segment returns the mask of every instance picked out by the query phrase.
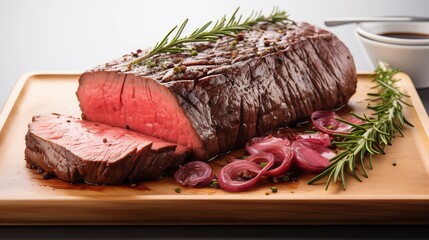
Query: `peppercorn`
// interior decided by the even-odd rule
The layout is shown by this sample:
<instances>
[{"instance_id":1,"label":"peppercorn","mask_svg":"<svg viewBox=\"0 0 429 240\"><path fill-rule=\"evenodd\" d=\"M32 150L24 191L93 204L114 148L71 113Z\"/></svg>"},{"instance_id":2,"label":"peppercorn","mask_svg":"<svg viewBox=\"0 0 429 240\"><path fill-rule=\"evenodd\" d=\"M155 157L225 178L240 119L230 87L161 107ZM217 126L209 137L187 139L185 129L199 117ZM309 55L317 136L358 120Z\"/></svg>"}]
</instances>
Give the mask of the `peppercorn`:
<instances>
[{"instance_id":1,"label":"peppercorn","mask_svg":"<svg viewBox=\"0 0 429 240\"><path fill-rule=\"evenodd\" d=\"M270 193L269 192L265 192L265 195L270 195Z\"/></svg>"},{"instance_id":2,"label":"peppercorn","mask_svg":"<svg viewBox=\"0 0 429 240\"><path fill-rule=\"evenodd\" d=\"M239 33L236 35L236 39L239 41L245 40L244 39L244 34L243 33Z\"/></svg>"},{"instance_id":3,"label":"peppercorn","mask_svg":"<svg viewBox=\"0 0 429 240\"><path fill-rule=\"evenodd\" d=\"M396 163L396 160L392 160L392 165L394 166L398 165Z\"/></svg>"},{"instance_id":4,"label":"peppercorn","mask_svg":"<svg viewBox=\"0 0 429 240\"><path fill-rule=\"evenodd\" d=\"M137 52L138 53L142 53L142 50L141 49L137 49L136 53Z\"/></svg>"},{"instance_id":5,"label":"peppercorn","mask_svg":"<svg viewBox=\"0 0 429 240\"><path fill-rule=\"evenodd\" d=\"M264 42L264 46L266 46L266 47L270 45L270 41L266 40Z\"/></svg>"},{"instance_id":6,"label":"peppercorn","mask_svg":"<svg viewBox=\"0 0 429 240\"><path fill-rule=\"evenodd\" d=\"M182 65L180 66L181 72L185 72L187 67L184 65Z\"/></svg>"},{"instance_id":7,"label":"peppercorn","mask_svg":"<svg viewBox=\"0 0 429 240\"><path fill-rule=\"evenodd\" d=\"M178 188L175 189L176 194L177 193L181 193L182 191L182 189L178 187Z\"/></svg>"},{"instance_id":8,"label":"peppercorn","mask_svg":"<svg viewBox=\"0 0 429 240\"><path fill-rule=\"evenodd\" d=\"M277 193L278 192L278 188L276 187L271 187L272 194L273 193Z\"/></svg>"},{"instance_id":9,"label":"peppercorn","mask_svg":"<svg viewBox=\"0 0 429 240\"><path fill-rule=\"evenodd\" d=\"M197 56L198 55L198 51L194 49L194 50L191 51L191 56Z\"/></svg>"}]
</instances>

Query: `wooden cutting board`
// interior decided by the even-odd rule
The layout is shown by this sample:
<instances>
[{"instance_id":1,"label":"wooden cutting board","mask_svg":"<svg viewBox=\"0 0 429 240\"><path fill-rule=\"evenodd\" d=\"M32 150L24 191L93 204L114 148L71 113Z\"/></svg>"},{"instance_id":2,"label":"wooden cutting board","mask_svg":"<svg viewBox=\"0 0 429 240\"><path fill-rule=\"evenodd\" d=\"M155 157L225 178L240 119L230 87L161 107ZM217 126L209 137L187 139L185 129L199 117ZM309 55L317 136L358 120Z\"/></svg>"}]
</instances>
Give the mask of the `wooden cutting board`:
<instances>
[{"instance_id":1,"label":"wooden cutting board","mask_svg":"<svg viewBox=\"0 0 429 240\"><path fill-rule=\"evenodd\" d=\"M406 127L404 138L398 137L394 139L393 146L386 147L386 155L374 157L373 170L368 171L369 178L364 178L362 183L347 176L348 190L344 192L339 185L331 185L328 191L324 191L324 182L313 185L306 184L312 175L301 175L296 182L272 184L267 182L249 191L238 193L230 193L210 188L199 189L183 188L181 193L176 193L175 188L179 186L169 177L132 186L128 185L116 186L92 186L84 184L70 184L57 179L45 179L34 170L26 169L24 160L25 138L27 127L33 115L55 112L80 117L80 111L75 93L78 83L79 73L36 73L24 75L17 84L0 115L0 225L99 225L112 224L116 225L137 224L316 224L395 223L403 224L418 223L429 223L429 120L421 101L410 79L406 74L401 73L396 76L401 79L400 86L410 97L407 101L412 104L413 108L405 107L404 114L414 124L414 128ZM366 94L373 85L367 77L368 73L358 74L358 89L343 112L353 111L359 113L367 111ZM244 150L238 150L221 159L210 162L217 173L229 155L242 155ZM265 195L273 185L279 188L278 192ZM391 163L396 160L396 167Z\"/></svg>"}]
</instances>

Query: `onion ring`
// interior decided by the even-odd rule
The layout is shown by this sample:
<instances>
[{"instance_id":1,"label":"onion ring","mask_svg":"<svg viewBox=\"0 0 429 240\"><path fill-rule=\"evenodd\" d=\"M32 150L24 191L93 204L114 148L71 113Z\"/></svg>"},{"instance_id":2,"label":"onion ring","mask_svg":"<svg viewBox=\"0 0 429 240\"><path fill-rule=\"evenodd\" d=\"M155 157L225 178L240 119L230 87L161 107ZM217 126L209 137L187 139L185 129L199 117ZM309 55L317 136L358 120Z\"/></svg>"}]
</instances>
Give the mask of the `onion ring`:
<instances>
[{"instance_id":1,"label":"onion ring","mask_svg":"<svg viewBox=\"0 0 429 240\"><path fill-rule=\"evenodd\" d=\"M294 157L295 163L302 169L314 173L318 173L322 171L331 164L329 160L337 155L333 151L328 148L305 139L300 139L293 142L292 146L294 153Z\"/></svg>"},{"instance_id":2,"label":"onion ring","mask_svg":"<svg viewBox=\"0 0 429 240\"><path fill-rule=\"evenodd\" d=\"M237 192L246 190L252 187L257 184L260 179L268 169L272 167L274 163L274 156L271 154L263 152L250 156L248 160L235 161L226 165L222 168L218 177L218 183L220 188L226 191ZM263 167L259 164L266 161L267 165Z\"/></svg>"},{"instance_id":3,"label":"onion ring","mask_svg":"<svg viewBox=\"0 0 429 240\"><path fill-rule=\"evenodd\" d=\"M315 128L322 132L332 135L335 134L346 134L350 132L353 127L353 126L350 125L337 120L336 118L340 118L339 116L332 111L316 111L312 113L311 117L311 121ZM345 120L355 124L361 124L362 122L361 120L353 117L348 117L347 119L343 119Z\"/></svg>"},{"instance_id":4,"label":"onion ring","mask_svg":"<svg viewBox=\"0 0 429 240\"><path fill-rule=\"evenodd\" d=\"M282 146L282 147L275 146L273 147L267 148L266 147L265 152L270 153L274 156L274 162L273 166L264 173L264 176L275 177L277 177L286 173L290 168L292 166L293 152L291 148ZM251 161L251 157L250 157L245 160Z\"/></svg>"},{"instance_id":5,"label":"onion ring","mask_svg":"<svg viewBox=\"0 0 429 240\"><path fill-rule=\"evenodd\" d=\"M305 139L308 141L310 141L321 145L327 147L331 145L331 139L329 135L329 134L324 133L320 132L315 132L317 133L300 133L295 136L295 138L296 140L301 139Z\"/></svg>"},{"instance_id":6,"label":"onion ring","mask_svg":"<svg viewBox=\"0 0 429 240\"><path fill-rule=\"evenodd\" d=\"M258 137L254 138L247 143L245 148L248 153L252 155L258 153L263 152L268 148L277 147L275 146L281 147L290 146L290 141L287 139L280 138L269 135L270 136L264 137Z\"/></svg>"},{"instance_id":7,"label":"onion ring","mask_svg":"<svg viewBox=\"0 0 429 240\"><path fill-rule=\"evenodd\" d=\"M191 187L205 187L209 185L214 177L213 171L209 164L205 162L199 161L193 161L187 163L179 168L175 173L174 176L175 181L179 183L184 186Z\"/></svg>"}]
</instances>

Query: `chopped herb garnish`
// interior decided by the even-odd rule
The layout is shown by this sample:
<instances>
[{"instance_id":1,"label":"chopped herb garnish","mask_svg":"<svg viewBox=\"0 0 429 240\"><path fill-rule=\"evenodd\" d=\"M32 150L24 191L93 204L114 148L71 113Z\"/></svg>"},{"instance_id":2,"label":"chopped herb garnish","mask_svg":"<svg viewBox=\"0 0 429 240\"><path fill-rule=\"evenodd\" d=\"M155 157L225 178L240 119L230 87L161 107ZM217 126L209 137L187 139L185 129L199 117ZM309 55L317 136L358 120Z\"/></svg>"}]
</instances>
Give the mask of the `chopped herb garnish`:
<instances>
[{"instance_id":1,"label":"chopped herb garnish","mask_svg":"<svg viewBox=\"0 0 429 240\"><path fill-rule=\"evenodd\" d=\"M179 66L175 66L173 69L173 73L175 74L179 74L181 71L181 67Z\"/></svg>"},{"instance_id":2,"label":"chopped herb garnish","mask_svg":"<svg viewBox=\"0 0 429 240\"><path fill-rule=\"evenodd\" d=\"M290 181L290 177L288 175L284 175L282 179L284 182L289 182Z\"/></svg>"},{"instance_id":3,"label":"chopped herb garnish","mask_svg":"<svg viewBox=\"0 0 429 240\"><path fill-rule=\"evenodd\" d=\"M146 61L146 64L148 68L152 68L156 66L156 63L152 60L150 59Z\"/></svg>"},{"instance_id":4,"label":"chopped herb garnish","mask_svg":"<svg viewBox=\"0 0 429 240\"><path fill-rule=\"evenodd\" d=\"M210 187L213 188L219 188L219 185L217 179L213 179L210 184Z\"/></svg>"}]
</instances>

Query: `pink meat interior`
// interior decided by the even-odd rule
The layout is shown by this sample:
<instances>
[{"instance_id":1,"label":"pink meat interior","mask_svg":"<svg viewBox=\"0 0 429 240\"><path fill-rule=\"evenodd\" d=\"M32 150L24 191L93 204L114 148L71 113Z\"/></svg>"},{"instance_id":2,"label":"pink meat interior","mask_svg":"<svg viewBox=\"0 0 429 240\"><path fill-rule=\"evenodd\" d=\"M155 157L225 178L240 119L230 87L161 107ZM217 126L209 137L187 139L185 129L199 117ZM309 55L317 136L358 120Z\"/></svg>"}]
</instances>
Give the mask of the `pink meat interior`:
<instances>
[{"instance_id":1,"label":"pink meat interior","mask_svg":"<svg viewBox=\"0 0 429 240\"><path fill-rule=\"evenodd\" d=\"M80 158L98 162L109 160L111 162L117 161L123 158L131 152L136 151L139 153L143 148L152 146L152 141L132 132L90 122L83 121L70 117L52 114L50 115L37 116L35 121L30 124L32 133L59 146L67 146L69 151Z\"/></svg>"},{"instance_id":2,"label":"pink meat interior","mask_svg":"<svg viewBox=\"0 0 429 240\"><path fill-rule=\"evenodd\" d=\"M204 157L205 153L202 146L202 142L191 125L188 119L179 105L176 97L165 87L151 79L130 75L113 72L99 71L101 72L88 72L82 75L77 93L84 119L91 121L103 123L113 126L125 128L167 141L185 146L193 151L197 158Z\"/></svg>"}]
</instances>

